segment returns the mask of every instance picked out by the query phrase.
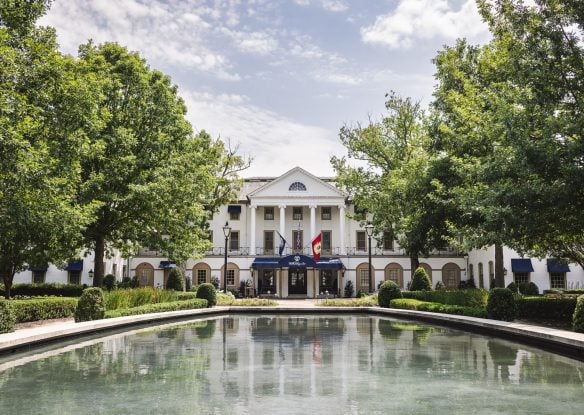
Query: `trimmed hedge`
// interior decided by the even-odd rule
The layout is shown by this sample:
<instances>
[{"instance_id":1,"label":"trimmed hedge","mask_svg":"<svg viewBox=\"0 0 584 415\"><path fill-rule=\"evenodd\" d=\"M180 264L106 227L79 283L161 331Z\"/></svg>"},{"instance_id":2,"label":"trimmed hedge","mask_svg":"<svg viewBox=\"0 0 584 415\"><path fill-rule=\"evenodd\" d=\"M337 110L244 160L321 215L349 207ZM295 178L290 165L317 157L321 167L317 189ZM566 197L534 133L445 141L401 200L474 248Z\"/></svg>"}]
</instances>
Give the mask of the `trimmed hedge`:
<instances>
[{"instance_id":1,"label":"trimmed hedge","mask_svg":"<svg viewBox=\"0 0 584 415\"><path fill-rule=\"evenodd\" d=\"M582 295L577 298L577 302L575 311L573 316L572 325L572 329L576 332L584 332L584 295Z\"/></svg>"},{"instance_id":2,"label":"trimmed hedge","mask_svg":"<svg viewBox=\"0 0 584 415\"><path fill-rule=\"evenodd\" d=\"M490 292L487 304L487 310L489 318L491 319L507 321L514 321L516 314L516 306L513 292L507 288L494 288Z\"/></svg>"},{"instance_id":3,"label":"trimmed hedge","mask_svg":"<svg viewBox=\"0 0 584 415\"><path fill-rule=\"evenodd\" d=\"M198 289L196 294L197 298L206 299L208 303L208 307L212 307L216 305L217 301L217 293L213 284L205 283L200 285Z\"/></svg>"},{"instance_id":4,"label":"trimmed hedge","mask_svg":"<svg viewBox=\"0 0 584 415\"><path fill-rule=\"evenodd\" d=\"M50 297L46 298L39 298L19 300L11 300L10 304L13 310L17 323L62 318L68 318L74 316L78 301L77 298Z\"/></svg>"},{"instance_id":5,"label":"trimmed hedge","mask_svg":"<svg viewBox=\"0 0 584 415\"><path fill-rule=\"evenodd\" d=\"M16 319L12 308L10 302L0 298L0 333L4 333L13 332L15 329Z\"/></svg>"},{"instance_id":6,"label":"trimmed hedge","mask_svg":"<svg viewBox=\"0 0 584 415\"><path fill-rule=\"evenodd\" d=\"M79 300L75 313L75 322L81 322L103 319L105 314L105 297L102 289L97 287L92 287L85 290L84 291Z\"/></svg>"},{"instance_id":7,"label":"trimmed hedge","mask_svg":"<svg viewBox=\"0 0 584 415\"><path fill-rule=\"evenodd\" d=\"M28 296L32 297L41 296L78 297L80 297L83 291L86 287L82 285L51 283L44 283L40 284L16 284L11 287L11 296ZM3 285L0 285L0 296L4 296L5 293Z\"/></svg>"},{"instance_id":8,"label":"trimmed hedge","mask_svg":"<svg viewBox=\"0 0 584 415\"><path fill-rule=\"evenodd\" d=\"M207 300L203 299L191 299L191 300L160 303L143 305L138 307L106 311L105 318L111 318L160 312L193 309L207 308Z\"/></svg>"},{"instance_id":9,"label":"trimmed hedge","mask_svg":"<svg viewBox=\"0 0 584 415\"><path fill-rule=\"evenodd\" d=\"M379 289L378 296L378 303L380 307L389 308L391 300L403 297L400 289L395 282L391 281L386 281L381 284Z\"/></svg>"},{"instance_id":10,"label":"trimmed hedge","mask_svg":"<svg viewBox=\"0 0 584 415\"><path fill-rule=\"evenodd\" d=\"M417 299L421 301L468 307L475 307L484 308L487 303L489 292L483 289L461 289L457 290L445 290L423 291L402 291L403 298Z\"/></svg>"},{"instance_id":11,"label":"trimmed hedge","mask_svg":"<svg viewBox=\"0 0 584 415\"><path fill-rule=\"evenodd\" d=\"M543 297L520 297L515 300L517 311L517 318L535 321L543 321L548 320L562 322L568 324L572 323L572 317L576 308L576 298L572 297L555 298Z\"/></svg>"},{"instance_id":12,"label":"trimmed hedge","mask_svg":"<svg viewBox=\"0 0 584 415\"><path fill-rule=\"evenodd\" d=\"M184 278L182 271L178 268L173 268L170 272L165 288L168 290L180 291L184 291L184 285L185 287Z\"/></svg>"},{"instance_id":13,"label":"trimmed hedge","mask_svg":"<svg viewBox=\"0 0 584 415\"><path fill-rule=\"evenodd\" d=\"M410 288L411 291L432 290L432 283L427 273L424 268L418 267L415 271L411 281Z\"/></svg>"},{"instance_id":14,"label":"trimmed hedge","mask_svg":"<svg viewBox=\"0 0 584 415\"><path fill-rule=\"evenodd\" d=\"M519 284L519 288L518 286L519 291L522 295L529 296L535 296L539 295L539 290L538 286L534 283L530 281L531 282L526 282Z\"/></svg>"},{"instance_id":15,"label":"trimmed hedge","mask_svg":"<svg viewBox=\"0 0 584 415\"><path fill-rule=\"evenodd\" d=\"M177 301L182 301L196 299L196 293L194 292L190 292L186 291L188 292L178 292L177 295Z\"/></svg>"},{"instance_id":16,"label":"trimmed hedge","mask_svg":"<svg viewBox=\"0 0 584 415\"><path fill-rule=\"evenodd\" d=\"M451 305L421 301L421 300L402 298L404 299L395 299L390 302L390 306L391 308L433 312L443 313L447 314L468 316L472 317L487 318L487 313L485 309L480 307L468 307L455 305Z\"/></svg>"}]
</instances>

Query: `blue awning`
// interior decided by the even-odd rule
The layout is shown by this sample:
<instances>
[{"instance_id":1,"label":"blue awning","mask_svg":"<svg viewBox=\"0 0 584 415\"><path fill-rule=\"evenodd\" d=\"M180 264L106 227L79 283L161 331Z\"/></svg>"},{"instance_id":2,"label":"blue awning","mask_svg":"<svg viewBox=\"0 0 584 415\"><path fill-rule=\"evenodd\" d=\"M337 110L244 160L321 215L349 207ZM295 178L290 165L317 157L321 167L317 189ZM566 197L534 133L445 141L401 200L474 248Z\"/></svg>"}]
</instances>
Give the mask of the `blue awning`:
<instances>
[{"instance_id":1,"label":"blue awning","mask_svg":"<svg viewBox=\"0 0 584 415\"><path fill-rule=\"evenodd\" d=\"M568 264L557 259L547 259L547 264L548 272L551 273L563 273L570 272L570 269Z\"/></svg>"},{"instance_id":2,"label":"blue awning","mask_svg":"<svg viewBox=\"0 0 584 415\"><path fill-rule=\"evenodd\" d=\"M43 265L41 266L29 266L29 270L33 272L46 272L48 269L48 265Z\"/></svg>"},{"instance_id":3,"label":"blue awning","mask_svg":"<svg viewBox=\"0 0 584 415\"><path fill-rule=\"evenodd\" d=\"M305 268L310 267L314 268L316 265L314 260L310 257L300 254L295 255L290 255L280 259L279 264L280 267L293 268Z\"/></svg>"},{"instance_id":4,"label":"blue awning","mask_svg":"<svg viewBox=\"0 0 584 415\"><path fill-rule=\"evenodd\" d=\"M343 269L344 265L340 259L341 258L325 258L321 257L319 261L316 264L316 268L323 269Z\"/></svg>"},{"instance_id":5,"label":"blue awning","mask_svg":"<svg viewBox=\"0 0 584 415\"><path fill-rule=\"evenodd\" d=\"M172 261L161 261L159 267L159 268L163 269L172 268L176 268L176 264Z\"/></svg>"},{"instance_id":6,"label":"blue awning","mask_svg":"<svg viewBox=\"0 0 584 415\"><path fill-rule=\"evenodd\" d=\"M83 260L80 260L76 261L70 261L65 269L67 271L82 271L83 269Z\"/></svg>"},{"instance_id":7,"label":"blue awning","mask_svg":"<svg viewBox=\"0 0 584 415\"><path fill-rule=\"evenodd\" d=\"M228 205L228 210L227 208L228 213L241 213L242 207L241 209L241 205Z\"/></svg>"},{"instance_id":8,"label":"blue awning","mask_svg":"<svg viewBox=\"0 0 584 415\"><path fill-rule=\"evenodd\" d=\"M523 259L523 258L519 259L511 259L511 264L512 272L515 273L528 273L535 272L531 263L531 259L527 258Z\"/></svg>"},{"instance_id":9,"label":"blue awning","mask_svg":"<svg viewBox=\"0 0 584 415\"><path fill-rule=\"evenodd\" d=\"M252 264L251 263L251 268L258 269L275 269L280 267L279 262L280 258L278 257L265 257L263 258L255 258Z\"/></svg>"}]
</instances>

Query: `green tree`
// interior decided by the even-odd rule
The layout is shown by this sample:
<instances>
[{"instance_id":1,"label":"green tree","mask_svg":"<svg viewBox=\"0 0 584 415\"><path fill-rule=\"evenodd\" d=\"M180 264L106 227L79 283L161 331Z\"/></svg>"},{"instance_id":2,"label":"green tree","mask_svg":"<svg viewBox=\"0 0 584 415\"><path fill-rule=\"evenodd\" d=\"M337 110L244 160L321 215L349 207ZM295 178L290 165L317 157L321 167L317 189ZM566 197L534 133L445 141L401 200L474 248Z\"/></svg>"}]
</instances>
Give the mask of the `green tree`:
<instances>
[{"instance_id":1,"label":"green tree","mask_svg":"<svg viewBox=\"0 0 584 415\"><path fill-rule=\"evenodd\" d=\"M101 120L90 131L90 149L82 161L82 183L79 190L79 200L85 204L96 204L100 206L84 234L84 246L95 251L94 284L99 287L103 274L103 261L108 249L116 248L128 253L142 246L158 250L178 262L201 254L209 245L206 229L208 219L217 206L233 197L236 184L233 179L236 169L246 167L246 160L227 150L223 142L213 139L203 131L195 135L185 117L186 107L169 78L158 71L150 69L144 60L136 53L129 52L122 46L110 42L96 47L91 42L80 47L80 67L89 75L94 77L95 92L92 98L101 115Z\"/></svg>"},{"instance_id":2,"label":"green tree","mask_svg":"<svg viewBox=\"0 0 584 415\"><path fill-rule=\"evenodd\" d=\"M47 9L49 1L27 1L9 0L0 2L0 270L6 290L4 295L9 298L14 275L32 265L63 261L75 255L87 214L93 207L90 203L82 210L75 202L75 186L79 171L79 153L86 143L83 126L95 119L92 109L84 105L87 91L73 60L58 53L53 29L35 27L35 22Z\"/></svg>"},{"instance_id":3,"label":"green tree","mask_svg":"<svg viewBox=\"0 0 584 415\"><path fill-rule=\"evenodd\" d=\"M379 237L384 231L390 231L396 236L399 244L410 257L413 270L419 266L419 255L427 255L432 249L445 247L450 231L447 219L452 213L453 206L442 199L440 177L447 178L449 167L442 159L430 156L425 115L419 104L408 99L391 92L387 97L386 108L389 114L380 122L369 121L367 126L343 127L340 133L341 141L348 151L347 157L332 157L331 162L336 172L338 185L348 192L358 210L366 210L370 215L369 219ZM355 162L366 165L355 166Z\"/></svg>"}]
</instances>

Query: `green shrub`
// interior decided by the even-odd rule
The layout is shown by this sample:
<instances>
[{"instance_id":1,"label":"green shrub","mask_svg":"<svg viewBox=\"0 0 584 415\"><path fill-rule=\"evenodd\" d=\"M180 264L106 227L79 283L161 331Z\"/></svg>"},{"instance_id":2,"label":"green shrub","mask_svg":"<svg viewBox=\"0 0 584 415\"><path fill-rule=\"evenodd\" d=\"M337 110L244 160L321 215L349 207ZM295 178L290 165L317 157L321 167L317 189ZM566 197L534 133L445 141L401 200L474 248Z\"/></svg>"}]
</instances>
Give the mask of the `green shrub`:
<instances>
[{"instance_id":1,"label":"green shrub","mask_svg":"<svg viewBox=\"0 0 584 415\"><path fill-rule=\"evenodd\" d=\"M105 315L105 297L102 289L97 287L86 288L79 299L75 313L75 321L78 322L103 319Z\"/></svg>"},{"instance_id":2,"label":"green shrub","mask_svg":"<svg viewBox=\"0 0 584 415\"><path fill-rule=\"evenodd\" d=\"M518 288L516 283L512 281L506 288L510 290L514 293L518 293Z\"/></svg>"},{"instance_id":3,"label":"green shrub","mask_svg":"<svg viewBox=\"0 0 584 415\"><path fill-rule=\"evenodd\" d=\"M481 307L469 307L428 302L415 299L409 299L404 298L400 299L395 299L390 302L390 308L405 309L421 311L445 313L446 314L460 315L483 318L487 318L487 311Z\"/></svg>"},{"instance_id":4,"label":"green shrub","mask_svg":"<svg viewBox=\"0 0 584 415\"><path fill-rule=\"evenodd\" d=\"M380 307L388 308L391 300L398 298L402 298L403 297L400 289L395 282L389 280L382 283L379 289L378 296L378 303Z\"/></svg>"},{"instance_id":5,"label":"green shrub","mask_svg":"<svg viewBox=\"0 0 584 415\"><path fill-rule=\"evenodd\" d=\"M349 298L353 297L354 292L354 288L353 284L351 280L348 280L345 285L344 290L344 297Z\"/></svg>"},{"instance_id":6,"label":"green shrub","mask_svg":"<svg viewBox=\"0 0 584 415\"><path fill-rule=\"evenodd\" d=\"M437 281L435 285L435 290L444 290L445 288L445 287L442 281Z\"/></svg>"},{"instance_id":7,"label":"green shrub","mask_svg":"<svg viewBox=\"0 0 584 415\"><path fill-rule=\"evenodd\" d=\"M209 283L205 283L200 285L198 289L196 294L198 298L206 299L208 303L208 307L212 307L216 305L217 301L217 293L214 285Z\"/></svg>"},{"instance_id":8,"label":"green shrub","mask_svg":"<svg viewBox=\"0 0 584 415\"><path fill-rule=\"evenodd\" d=\"M170 272L166 285L166 289L169 290L180 291L184 291L184 277L181 270L178 268L173 268Z\"/></svg>"},{"instance_id":9,"label":"green shrub","mask_svg":"<svg viewBox=\"0 0 584 415\"><path fill-rule=\"evenodd\" d=\"M535 296L539 295L539 289L537 285L535 283L531 282L526 282L519 284L518 288L520 293L526 296Z\"/></svg>"},{"instance_id":10,"label":"green shrub","mask_svg":"<svg viewBox=\"0 0 584 415\"><path fill-rule=\"evenodd\" d=\"M490 291L487 304L487 310L489 318L497 320L510 321L514 321L516 314L516 307L513 292L506 288L495 288Z\"/></svg>"},{"instance_id":11,"label":"green shrub","mask_svg":"<svg viewBox=\"0 0 584 415\"><path fill-rule=\"evenodd\" d=\"M176 297L177 301L182 301L196 299L196 293L194 292L178 292Z\"/></svg>"},{"instance_id":12,"label":"green shrub","mask_svg":"<svg viewBox=\"0 0 584 415\"><path fill-rule=\"evenodd\" d=\"M116 278L113 274L108 274L103 278L102 282L102 286L109 291L110 291L116 287Z\"/></svg>"},{"instance_id":13,"label":"green shrub","mask_svg":"<svg viewBox=\"0 0 584 415\"><path fill-rule=\"evenodd\" d=\"M410 290L413 291L428 290L432 290L432 287L430 279L424 268L418 267L415 271L411 281Z\"/></svg>"},{"instance_id":14,"label":"green shrub","mask_svg":"<svg viewBox=\"0 0 584 415\"><path fill-rule=\"evenodd\" d=\"M12 300L11 305L18 323L61 318L68 318L74 316L78 301L78 298L56 297L47 297L43 298L37 298L18 300Z\"/></svg>"},{"instance_id":15,"label":"green shrub","mask_svg":"<svg viewBox=\"0 0 584 415\"><path fill-rule=\"evenodd\" d=\"M479 307L483 308L486 306L489 292L483 289L459 289L457 290L444 290L422 291L406 291L402 292L404 298L410 298L428 302L431 302L469 307Z\"/></svg>"},{"instance_id":16,"label":"green shrub","mask_svg":"<svg viewBox=\"0 0 584 415\"><path fill-rule=\"evenodd\" d=\"M42 283L40 284L16 284L11 287L11 296L27 296L31 297L40 296L50 296L73 297L80 297L85 287L82 285L53 283ZM0 296L4 296L4 286L0 284Z\"/></svg>"},{"instance_id":17,"label":"green shrub","mask_svg":"<svg viewBox=\"0 0 584 415\"><path fill-rule=\"evenodd\" d=\"M6 333L15 331L16 318L12 308L10 302L0 298L0 333Z\"/></svg>"},{"instance_id":18,"label":"green shrub","mask_svg":"<svg viewBox=\"0 0 584 415\"><path fill-rule=\"evenodd\" d=\"M535 321L543 321L550 320L570 324L576 307L576 298L570 297L558 298L536 297L523 297L515 299L517 310L517 318Z\"/></svg>"},{"instance_id":19,"label":"green shrub","mask_svg":"<svg viewBox=\"0 0 584 415\"><path fill-rule=\"evenodd\" d=\"M575 310L572 321L572 328L575 332L579 332L584 333L584 295L582 295L577 298L577 302Z\"/></svg>"},{"instance_id":20,"label":"green shrub","mask_svg":"<svg viewBox=\"0 0 584 415\"><path fill-rule=\"evenodd\" d=\"M132 278L126 276L124 277L123 277L121 282L118 285L119 288L138 288L139 286L139 282L137 277L135 276Z\"/></svg>"},{"instance_id":21,"label":"green shrub","mask_svg":"<svg viewBox=\"0 0 584 415\"><path fill-rule=\"evenodd\" d=\"M170 302L162 303L148 304L137 307L107 311L105 314L105 318L112 318L126 316L145 314L169 311L206 308L208 304L205 299L190 299L192 300Z\"/></svg>"}]
</instances>

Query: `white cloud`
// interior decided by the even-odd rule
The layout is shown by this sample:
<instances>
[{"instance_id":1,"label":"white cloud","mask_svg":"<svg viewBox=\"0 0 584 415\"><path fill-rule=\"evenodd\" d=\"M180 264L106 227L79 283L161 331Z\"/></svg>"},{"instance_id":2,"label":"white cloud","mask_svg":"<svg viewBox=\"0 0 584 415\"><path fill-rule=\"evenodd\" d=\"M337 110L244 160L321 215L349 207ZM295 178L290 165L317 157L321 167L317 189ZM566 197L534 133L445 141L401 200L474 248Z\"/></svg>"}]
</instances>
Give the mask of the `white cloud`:
<instances>
[{"instance_id":1,"label":"white cloud","mask_svg":"<svg viewBox=\"0 0 584 415\"><path fill-rule=\"evenodd\" d=\"M460 37L475 38L486 38L488 31L487 25L482 21L474 0L468 0L464 2L459 10L453 10L446 0L401 0L393 12L384 15L378 16L373 24L361 29L361 37L364 42L382 44L392 48L409 48L418 40L429 39L437 37L448 39L455 39Z\"/></svg>"},{"instance_id":2,"label":"white cloud","mask_svg":"<svg viewBox=\"0 0 584 415\"><path fill-rule=\"evenodd\" d=\"M348 11L349 7L346 1L342 0L318 0L314 2L324 9L328 11L335 12L341 12ZM295 3L300 6L308 6L311 4L311 0L294 0Z\"/></svg>"},{"instance_id":3,"label":"white cloud","mask_svg":"<svg viewBox=\"0 0 584 415\"><path fill-rule=\"evenodd\" d=\"M251 53L261 55L266 55L276 50L278 46L278 42L276 38L264 32L252 32L234 31L227 28L222 28L220 31L233 40L240 51L247 53Z\"/></svg>"},{"instance_id":4,"label":"white cloud","mask_svg":"<svg viewBox=\"0 0 584 415\"><path fill-rule=\"evenodd\" d=\"M250 104L247 97L227 94L217 94L183 91L182 95L189 109L188 118L197 130L204 129L211 134L240 144L240 153L252 155L254 160L250 169L244 173L245 176L264 175L280 175L296 165L306 168L313 174L327 176L332 175L332 168L329 161L331 155L344 151L337 137L337 132L315 126L303 124L266 109Z\"/></svg>"}]
</instances>

